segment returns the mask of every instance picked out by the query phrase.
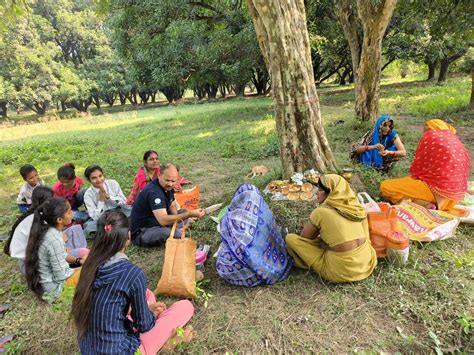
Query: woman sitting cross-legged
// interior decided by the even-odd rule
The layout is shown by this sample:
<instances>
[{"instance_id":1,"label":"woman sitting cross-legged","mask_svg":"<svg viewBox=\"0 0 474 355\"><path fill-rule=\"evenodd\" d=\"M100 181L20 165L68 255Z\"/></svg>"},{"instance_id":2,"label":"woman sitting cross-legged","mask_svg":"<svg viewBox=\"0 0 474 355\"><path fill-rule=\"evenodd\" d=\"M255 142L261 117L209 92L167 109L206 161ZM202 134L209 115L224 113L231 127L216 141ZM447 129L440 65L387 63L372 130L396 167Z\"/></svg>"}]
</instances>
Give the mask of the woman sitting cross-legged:
<instances>
[{"instance_id":1,"label":"woman sitting cross-legged","mask_svg":"<svg viewBox=\"0 0 474 355\"><path fill-rule=\"evenodd\" d=\"M28 286L37 296L47 301L53 301L60 295L65 286L76 284L80 269L71 269L66 259L67 256L65 243L63 239L63 232L64 226L71 224L73 216L73 212L67 200L63 198L50 198L35 210L31 229L26 250L25 263L25 273Z\"/></svg>"},{"instance_id":2,"label":"woman sitting cross-legged","mask_svg":"<svg viewBox=\"0 0 474 355\"><path fill-rule=\"evenodd\" d=\"M118 211L105 211L97 222L97 232L89 256L83 266L73 301L71 314L77 329L81 354L113 353L118 354L133 354L138 350L143 354L155 354L166 344L175 345L180 341L190 341L194 334L191 326L187 327L182 336L177 336L176 331L190 320L194 311L192 303L186 300L178 301L167 309L164 303L156 302L154 294L147 287L146 276L141 269L129 261L124 253L130 242L129 222L126 216Z\"/></svg>"},{"instance_id":3,"label":"woman sitting cross-legged","mask_svg":"<svg viewBox=\"0 0 474 355\"><path fill-rule=\"evenodd\" d=\"M96 224L98 219L106 210L117 209L123 212L128 217L131 212L131 206L126 205L126 199L118 182L114 180L105 178L102 168L97 165L91 165L86 168L84 174L92 186L87 189L84 195L84 203L91 219L86 222L83 229L88 237L91 232L96 232Z\"/></svg>"},{"instance_id":4,"label":"woman sitting cross-legged","mask_svg":"<svg viewBox=\"0 0 474 355\"><path fill-rule=\"evenodd\" d=\"M394 118L388 115L382 115L376 123L373 130L366 133L359 144L353 145L350 157L356 162L368 167L373 167L381 170L385 172L389 172L395 162L406 155L406 150L396 130L394 130Z\"/></svg>"},{"instance_id":5,"label":"woman sitting cross-legged","mask_svg":"<svg viewBox=\"0 0 474 355\"><path fill-rule=\"evenodd\" d=\"M433 119L426 122L424 128L424 133L418 145L413 162L410 167L410 176L394 179L389 179L382 182L380 186L381 194L395 204L405 199L410 199L414 202L426 207L430 206L445 211L456 213L454 206L458 201L463 200L467 189L471 160L467 150L457 136L455 128L440 119Z\"/></svg>"},{"instance_id":6,"label":"woman sitting cross-legged","mask_svg":"<svg viewBox=\"0 0 474 355\"><path fill-rule=\"evenodd\" d=\"M345 179L338 175L329 174L320 177L318 185L317 200L321 205L311 213L309 223L305 224L301 236L294 234L287 234L286 239L288 251L293 258L296 267L307 269L311 268L322 276L326 280L334 282L346 282L363 280L372 273L377 263L376 253L371 244L369 236L367 216L365 211L358 201L356 196Z\"/></svg>"}]
</instances>

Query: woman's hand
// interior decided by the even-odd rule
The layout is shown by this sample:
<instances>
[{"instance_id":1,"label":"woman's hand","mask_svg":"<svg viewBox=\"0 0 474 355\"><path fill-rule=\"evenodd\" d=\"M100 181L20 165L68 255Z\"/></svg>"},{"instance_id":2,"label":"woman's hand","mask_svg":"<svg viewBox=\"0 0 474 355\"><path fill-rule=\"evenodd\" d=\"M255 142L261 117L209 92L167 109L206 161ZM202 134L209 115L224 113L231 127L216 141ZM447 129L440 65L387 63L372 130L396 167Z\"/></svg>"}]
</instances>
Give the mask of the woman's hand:
<instances>
[{"instance_id":1,"label":"woman's hand","mask_svg":"<svg viewBox=\"0 0 474 355\"><path fill-rule=\"evenodd\" d=\"M376 149L380 151L383 150L385 150L385 148L383 144L379 143L376 144L371 146L369 146L371 150L374 149Z\"/></svg>"},{"instance_id":2,"label":"woman's hand","mask_svg":"<svg viewBox=\"0 0 474 355\"><path fill-rule=\"evenodd\" d=\"M390 155L394 155L393 153L395 152L386 150L384 151L380 151L379 154L383 157Z\"/></svg>"},{"instance_id":3,"label":"woman's hand","mask_svg":"<svg viewBox=\"0 0 474 355\"><path fill-rule=\"evenodd\" d=\"M166 304L162 302L158 302L151 304L148 306L151 312L157 317L167 309Z\"/></svg>"}]
</instances>

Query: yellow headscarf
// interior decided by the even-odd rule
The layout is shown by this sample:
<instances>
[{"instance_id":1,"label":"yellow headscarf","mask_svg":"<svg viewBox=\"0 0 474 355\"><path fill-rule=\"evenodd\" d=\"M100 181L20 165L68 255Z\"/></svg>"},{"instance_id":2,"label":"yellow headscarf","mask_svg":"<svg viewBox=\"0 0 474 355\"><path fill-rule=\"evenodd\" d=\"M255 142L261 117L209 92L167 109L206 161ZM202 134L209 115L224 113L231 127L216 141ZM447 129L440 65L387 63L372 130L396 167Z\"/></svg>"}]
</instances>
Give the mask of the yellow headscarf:
<instances>
[{"instance_id":1,"label":"yellow headscarf","mask_svg":"<svg viewBox=\"0 0 474 355\"><path fill-rule=\"evenodd\" d=\"M433 119L426 121L425 124L430 130L449 130L453 133L456 134L456 129L451 125L440 119Z\"/></svg>"},{"instance_id":2,"label":"yellow headscarf","mask_svg":"<svg viewBox=\"0 0 474 355\"><path fill-rule=\"evenodd\" d=\"M339 214L348 219L354 221L361 221L365 219L367 215L357 198L356 194L352 190L346 180L340 176L335 174L328 174L320 177L322 185L330 189L330 192L326 199L321 206L334 208Z\"/></svg>"}]
</instances>

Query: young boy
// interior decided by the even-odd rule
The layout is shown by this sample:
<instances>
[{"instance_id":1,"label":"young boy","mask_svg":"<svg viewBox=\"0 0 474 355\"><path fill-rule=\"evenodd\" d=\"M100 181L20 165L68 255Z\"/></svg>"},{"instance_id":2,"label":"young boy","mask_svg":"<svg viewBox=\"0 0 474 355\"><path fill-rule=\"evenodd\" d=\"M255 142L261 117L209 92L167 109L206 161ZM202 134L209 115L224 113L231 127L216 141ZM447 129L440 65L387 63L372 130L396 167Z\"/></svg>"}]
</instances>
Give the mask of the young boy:
<instances>
[{"instance_id":1,"label":"young boy","mask_svg":"<svg viewBox=\"0 0 474 355\"><path fill-rule=\"evenodd\" d=\"M41 180L35 167L29 164L26 164L20 168L20 173L25 182L22 186L18 195L17 200L18 207L21 213L25 213L29 208L31 204L31 199L32 193L35 187L42 185L44 185L43 181Z\"/></svg>"}]
</instances>

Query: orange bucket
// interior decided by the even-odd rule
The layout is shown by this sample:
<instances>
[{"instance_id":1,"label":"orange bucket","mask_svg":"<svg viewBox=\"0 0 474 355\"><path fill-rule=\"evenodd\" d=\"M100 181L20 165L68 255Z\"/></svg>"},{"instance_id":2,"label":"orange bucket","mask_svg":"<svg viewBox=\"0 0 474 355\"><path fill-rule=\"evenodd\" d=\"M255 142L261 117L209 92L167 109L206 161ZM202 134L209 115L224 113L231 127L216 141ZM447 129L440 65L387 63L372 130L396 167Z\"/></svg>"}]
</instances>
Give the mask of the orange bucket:
<instances>
[{"instance_id":1,"label":"orange bucket","mask_svg":"<svg viewBox=\"0 0 474 355\"><path fill-rule=\"evenodd\" d=\"M394 250L402 250L406 249L409 245L409 239L403 232L395 230L396 231L391 231L387 236L387 248L390 248Z\"/></svg>"}]
</instances>

